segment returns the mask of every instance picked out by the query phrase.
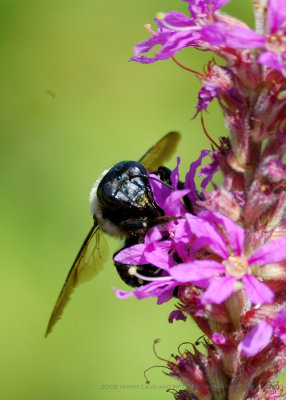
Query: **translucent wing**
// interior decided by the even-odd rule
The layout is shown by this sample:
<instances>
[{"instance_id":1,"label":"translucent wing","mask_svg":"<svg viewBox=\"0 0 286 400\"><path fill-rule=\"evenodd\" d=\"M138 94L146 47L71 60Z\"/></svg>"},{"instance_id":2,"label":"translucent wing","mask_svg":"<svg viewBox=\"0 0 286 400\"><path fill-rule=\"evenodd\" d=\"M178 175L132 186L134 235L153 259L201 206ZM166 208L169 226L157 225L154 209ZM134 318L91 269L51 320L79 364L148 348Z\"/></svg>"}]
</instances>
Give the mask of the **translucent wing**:
<instances>
[{"instance_id":1,"label":"translucent wing","mask_svg":"<svg viewBox=\"0 0 286 400\"><path fill-rule=\"evenodd\" d=\"M149 171L155 171L167 161L168 161L176 149L178 143L180 139L180 134L177 132L170 132L167 134L152 147L140 158L139 162Z\"/></svg>"},{"instance_id":2,"label":"translucent wing","mask_svg":"<svg viewBox=\"0 0 286 400\"><path fill-rule=\"evenodd\" d=\"M50 333L54 325L60 318L66 306L75 287L82 283L89 281L103 268L104 263L108 257L108 247L105 238L96 225L94 225L88 234L68 274L53 310L48 325L46 332L46 336Z\"/></svg>"}]
</instances>

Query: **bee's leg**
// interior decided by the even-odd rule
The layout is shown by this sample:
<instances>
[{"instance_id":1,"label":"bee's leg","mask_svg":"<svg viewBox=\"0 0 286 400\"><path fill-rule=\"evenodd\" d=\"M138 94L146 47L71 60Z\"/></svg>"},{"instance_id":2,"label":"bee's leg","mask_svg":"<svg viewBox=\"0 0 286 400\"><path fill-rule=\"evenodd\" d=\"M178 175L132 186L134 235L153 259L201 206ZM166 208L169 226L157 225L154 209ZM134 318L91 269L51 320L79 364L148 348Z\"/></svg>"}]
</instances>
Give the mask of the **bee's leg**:
<instances>
[{"instance_id":1,"label":"bee's leg","mask_svg":"<svg viewBox=\"0 0 286 400\"><path fill-rule=\"evenodd\" d=\"M148 217L133 219L129 219L125 220L120 224L120 228L124 231L130 236L135 236L138 243L139 242L144 242L144 237L149 229L155 226L162 225L172 220L176 219L175 217L161 216L157 216L159 217L147 218Z\"/></svg>"},{"instance_id":2,"label":"bee's leg","mask_svg":"<svg viewBox=\"0 0 286 400\"><path fill-rule=\"evenodd\" d=\"M130 235L135 234L139 236L140 237L142 233L143 238L148 229L154 226L154 221L153 223L154 218L151 219L147 217L143 217L141 218L133 218L127 219L121 222L120 224L120 228Z\"/></svg>"}]
</instances>

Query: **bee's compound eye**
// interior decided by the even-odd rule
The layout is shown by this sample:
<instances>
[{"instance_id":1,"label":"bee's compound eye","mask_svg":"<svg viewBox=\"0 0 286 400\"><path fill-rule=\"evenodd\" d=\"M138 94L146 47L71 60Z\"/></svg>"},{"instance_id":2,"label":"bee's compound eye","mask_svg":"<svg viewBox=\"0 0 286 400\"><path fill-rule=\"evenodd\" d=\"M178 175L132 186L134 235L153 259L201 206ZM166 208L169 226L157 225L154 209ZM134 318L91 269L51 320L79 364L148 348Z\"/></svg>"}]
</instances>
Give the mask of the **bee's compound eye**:
<instances>
[{"instance_id":1,"label":"bee's compound eye","mask_svg":"<svg viewBox=\"0 0 286 400\"><path fill-rule=\"evenodd\" d=\"M146 193L149 189L148 184L145 178L146 176L146 170L141 164L131 161L123 162L117 164L108 171L99 184L97 190L97 196L100 203L105 207L113 209L122 209L123 206L129 208L131 207L136 208L144 206L146 202Z\"/></svg>"}]
</instances>

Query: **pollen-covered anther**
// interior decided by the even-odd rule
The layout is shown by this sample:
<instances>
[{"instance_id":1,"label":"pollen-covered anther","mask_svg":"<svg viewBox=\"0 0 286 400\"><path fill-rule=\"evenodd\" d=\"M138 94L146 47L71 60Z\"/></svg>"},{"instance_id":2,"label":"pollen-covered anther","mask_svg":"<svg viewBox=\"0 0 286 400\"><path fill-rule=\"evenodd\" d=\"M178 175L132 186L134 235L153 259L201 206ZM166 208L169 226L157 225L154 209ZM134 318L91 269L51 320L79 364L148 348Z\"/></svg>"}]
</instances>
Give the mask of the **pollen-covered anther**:
<instances>
[{"instance_id":1,"label":"pollen-covered anther","mask_svg":"<svg viewBox=\"0 0 286 400\"><path fill-rule=\"evenodd\" d=\"M166 14L163 12L159 12L156 14L156 18L159 20L164 20Z\"/></svg>"},{"instance_id":2,"label":"pollen-covered anther","mask_svg":"<svg viewBox=\"0 0 286 400\"><path fill-rule=\"evenodd\" d=\"M246 273L247 273L248 267L248 263L246 259L240 256L231 256L226 260L225 259L224 264L228 273L229 274L239 279L240 278Z\"/></svg>"},{"instance_id":3,"label":"pollen-covered anther","mask_svg":"<svg viewBox=\"0 0 286 400\"><path fill-rule=\"evenodd\" d=\"M151 24L145 24L144 26L144 30L145 29L150 33L153 35L157 34L156 33L151 27Z\"/></svg>"},{"instance_id":4,"label":"pollen-covered anther","mask_svg":"<svg viewBox=\"0 0 286 400\"><path fill-rule=\"evenodd\" d=\"M261 186L261 191L263 192L267 192L269 190L269 186L264 184L262 185Z\"/></svg>"},{"instance_id":5,"label":"pollen-covered anther","mask_svg":"<svg viewBox=\"0 0 286 400\"><path fill-rule=\"evenodd\" d=\"M286 42L283 32L277 32L276 34L272 34L268 36L265 37L267 37L267 41L266 45L267 49L276 52L281 52L285 50L285 46Z\"/></svg>"},{"instance_id":6,"label":"pollen-covered anther","mask_svg":"<svg viewBox=\"0 0 286 400\"><path fill-rule=\"evenodd\" d=\"M128 270L128 274L132 276L134 276L136 273L136 268L134 267L130 267Z\"/></svg>"}]
</instances>

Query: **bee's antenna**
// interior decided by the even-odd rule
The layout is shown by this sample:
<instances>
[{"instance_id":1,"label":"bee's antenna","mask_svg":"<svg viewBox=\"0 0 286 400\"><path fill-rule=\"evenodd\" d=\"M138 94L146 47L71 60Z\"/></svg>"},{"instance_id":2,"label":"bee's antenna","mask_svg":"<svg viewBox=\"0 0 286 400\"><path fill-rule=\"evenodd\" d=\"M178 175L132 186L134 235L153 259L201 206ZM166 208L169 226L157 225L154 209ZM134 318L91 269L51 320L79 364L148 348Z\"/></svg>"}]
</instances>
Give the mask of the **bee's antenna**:
<instances>
[{"instance_id":1,"label":"bee's antenna","mask_svg":"<svg viewBox=\"0 0 286 400\"><path fill-rule=\"evenodd\" d=\"M138 177L146 178L147 179L151 179L156 181L166 186L167 187L172 190L176 190L176 189L172 187L172 186L165 182L159 179L149 175L149 176L142 174L138 175L133 175L130 179Z\"/></svg>"}]
</instances>

